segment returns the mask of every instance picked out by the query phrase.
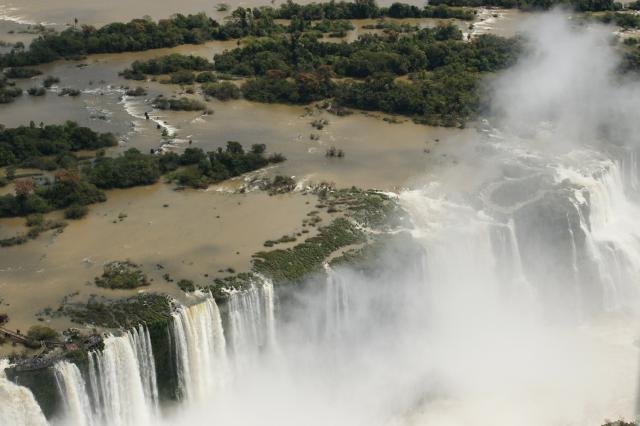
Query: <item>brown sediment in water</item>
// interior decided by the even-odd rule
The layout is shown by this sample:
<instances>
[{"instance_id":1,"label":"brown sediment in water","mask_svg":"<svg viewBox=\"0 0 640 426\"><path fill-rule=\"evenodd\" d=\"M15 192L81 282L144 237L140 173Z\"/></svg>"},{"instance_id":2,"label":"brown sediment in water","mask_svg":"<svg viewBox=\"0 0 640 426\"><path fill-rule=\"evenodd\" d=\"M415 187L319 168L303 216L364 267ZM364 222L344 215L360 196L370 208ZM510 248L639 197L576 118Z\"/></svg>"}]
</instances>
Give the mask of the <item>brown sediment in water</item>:
<instances>
[{"instance_id":1,"label":"brown sediment in water","mask_svg":"<svg viewBox=\"0 0 640 426\"><path fill-rule=\"evenodd\" d=\"M0 105L0 122L9 127L35 122L56 123L72 120L101 132L110 131L119 135L122 145L108 151L110 156L134 146L145 153L171 141L171 149L180 150L188 146L211 150L225 145L228 140L238 141L247 147L253 143L265 143L269 153L278 152L289 158L286 162L256 173L268 175L284 174L305 182L333 182L339 187L356 187L398 190L442 160L434 157L433 140L456 146L473 139L476 131L418 125L403 117L400 125L384 121L385 114L365 114L357 112L340 118L314 107L260 104L243 100L224 102L212 100L206 104L215 112L207 116L192 112L155 111L149 101L159 94L170 96L184 91L179 86L126 80L117 75L135 60L143 60L171 53L195 54L212 60L213 54L237 46L237 40L132 53L93 55L81 61L61 61L41 66L43 76L17 82L24 89L39 84L45 75L60 77L59 87L70 87L84 90L78 98L60 97L52 90L43 97L23 96L11 104ZM296 193L270 197L264 193L230 194L224 190L236 188L244 177L201 191L174 191L172 186L162 183L146 187L108 192L108 202L92 206L86 219L74 221L59 235L48 232L22 246L0 249L0 312L10 313L10 328L25 329L37 322L36 314L46 307L57 308L65 296L79 292L71 301L85 301L91 294L119 297L134 295L137 291L98 289L93 282L106 262L129 259L141 265L154 282L142 291L160 291L178 297L182 294L175 282L169 284L162 276L167 274L176 281L183 278L205 283L225 274L217 271L229 268L239 272L249 270L251 254L264 248L263 243L298 231L307 213L314 209L315 197ZM103 5L91 0L77 9L75 3L65 10L65 19L70 19L69 10L74 10L82 24L94 13L106 22L138 17L152 9L160 16L174 12L144 1L124 10L120 3L110 4L106 14ZM0 219L0 236L4 238L25 231L24 218ZM123 100L123 86L147 88L147 96ZM42 0L25 0L24 10L45 14L50 4L40 4ZM155 122L175 128L175 139L163 138ZM331 147L344 150L344 158L326 158L325 153ZM181 12L190 12L189 7L212 12L192 1L181 7ZM54 319L50 324L60 328L72 325L65 319ZM316 119L326 119L329 123L320 130L310 125ZM430 26L440 20L402 20ZM375 21L357 21L358 28ZM9 193L12 186L6 186L0 193ZM147 111L155 121L143 119ZM42 20L55 21L55 15ZM61 212L49 216L60 218ZM119 221L120 213L127 215Z\"/></svg>"},{"instance_id":2,"label":"brown sediment in water","mask_svg":"<svg viewBox=\"0 0 640 426\"><path fill-rule=\"evenodd\" d=\"M214 278L229 275L228 268L240 272L249 270L251 255L263 248L264 241L301 230L302 221L313 207L316 197L299 193L270 196L262 192L231 194L215 191L174 191L170 185L157 184L152 186L109 192L107 202L92 207L89 215L84 219L71 223L62 234L53 237L47 234L22 246L0 249L0 292L4 301L0 310L10 315L9 327L25 329L36 322L35 314L48 306L56 310L65 295L80 292L72 301L84 300L91 294L118 297L135 295L138 290L113 290L97 288L93 282L94 277L100 275L104 264L114 260L129 260L140 265L153 282L142 291L159 291L178 297L182 294L175 282L167 282L162 275L167 274L176 281L183 278L199 283L210 283ZM3 219L0 224L5 227L16 221Z\"/></svg>"}]
</instances>

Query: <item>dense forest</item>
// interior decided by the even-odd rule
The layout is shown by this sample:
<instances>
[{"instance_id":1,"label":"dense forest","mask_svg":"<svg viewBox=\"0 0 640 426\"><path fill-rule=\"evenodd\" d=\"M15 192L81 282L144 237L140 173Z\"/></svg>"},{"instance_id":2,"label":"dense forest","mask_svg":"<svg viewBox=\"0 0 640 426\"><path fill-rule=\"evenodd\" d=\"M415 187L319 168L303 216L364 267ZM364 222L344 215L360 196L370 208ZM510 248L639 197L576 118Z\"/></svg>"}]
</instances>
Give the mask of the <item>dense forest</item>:
<instances>
[{"instance_id":1,"label":"dense forest","mask_svg":"<svg viewBox=\"0 0 640 426\"><path fill-rule=\"evenodd\" d=\"M248 100L270 103L307 104L311 102L332 98L338 106L395 113L413 116L419 121L450 126L460 124L477 112L480 104L477 83L482 76L502 69L513 63L521 50L522 42L518 39L507 39L490 35L481 35L466 42L457 26L449 23L426 29L414 28L406 33L366 34L350 44L326 42L313 34L302 32L248 40L240 47L215 55L213 63L198 57L175 54L144 61L136 61L121 75L134 79L145 79L149 75L169 74L161 82L181 84L203 83L202 90L204 94L221 100L236 99L243 95ZM189 110L206 110L205 105L191 98L157 98L153 104L160 109ZM218 80L233 78L245 78L240 88L235 84Z\"/></svg>"},{"instance_id":2,"label":"dense forest","mask_svg":"<svg viewBox=\"0 0 640 426\"><path fill-rule=\"evenodd\" d=\"M484 34L468 42L462 41L462 34L456 26L449 24L430 29L424 29L401 36L365 35L353 43L327 43L306 34L294 35L276 38L263 38L215 56L214 65L217 71L251 78L241 87L244 97L253 101L303 104L333 97L340 106L419 116L419 120L434 124L454 125L462 122L477 111L479 106L478 81L482 75L505 68L515 61L521 49L521 41Z\"/></svg>"},{"instance_id":3,"label":"dense forest","mask_svg":"<svg viewBox=\"0 0 640 426\"><path fill-rule=\"evenodd\" d=\"M6 128L0 127L0 167L9 166L26 166L41 165L37 168L50 169L55 169L69 160L72 152L83 150L94 150L114 146L118 143L114 136L108 133L98 133L86 127L82 127L73 122L67 122L61 125L46 125L36 126L34 122L29 126L22 126L14 128Z\"/></svg>"}]
</instances>

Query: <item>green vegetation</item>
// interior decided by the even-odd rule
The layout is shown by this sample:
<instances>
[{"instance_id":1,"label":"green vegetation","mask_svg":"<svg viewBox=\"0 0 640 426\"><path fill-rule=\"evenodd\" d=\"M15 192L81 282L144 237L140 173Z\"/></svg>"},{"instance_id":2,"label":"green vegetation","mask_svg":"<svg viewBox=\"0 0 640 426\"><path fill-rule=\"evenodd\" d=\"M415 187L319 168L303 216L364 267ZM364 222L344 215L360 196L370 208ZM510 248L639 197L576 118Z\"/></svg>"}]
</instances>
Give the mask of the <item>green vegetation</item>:
<instances>
[{"instance_id":1,"label":"green vegetation","mask_svg":"<svg viewBox=\"0 0 640 426\"><path fill-rule=\"evenodd\" d=\"M246 152L240 143L233 141L228 141L225 149L219 148L215 151L206 153L198 148L187 148L179 159L178 164L186 167L169 175L169 179L181 185L197 188L204 188L210 184L222 181L264 167L270 163L280 162L284 157L277 154L265 158L266 145L260 144L254 144L250 151Z\"/></svg>"},{"instance_id":2,"label":"green vegetation","mask_svg":"<svg viewBox=\"0 0 640 426\"><path fill-rule=\"evenodd\" d=\"M361 243L366 240L364 233L356 228L350 221L344 218L337 218L329 225L319 229L319 234L290 249L279 249L267 252L260 252L254 255L253 267L255 271L271 278L278 283L300 282L305 276L321 270L322 264L329 255L340 248L353 244Z\"/></svg>"},{"instance_id":3,"label":"green vegetation","mask_svg":"<svg viewBox=\"0 0 640 426\"><path fill-rule=\"evenodd\" d=\"M190 55L173 54L151 59L147 61L136 61L131 64L130 68L126 69L120 74L129 79L140 80L146 79L146 75L156 75L169 74L181 71L204 71L213 69L213 64L201 57Z\"/></svg>"},{"instance_id":4,"label":"green vegetation","mask_svg":"<svg viewBox=\"0 0 640 426\"><path fill-rule=\"evenodd\" d=\"M372 228L378 228L390 225L397 225L399 221L404 220L404 216L398 204L384 194L373 190L366 191L353 187L348 189L330 190L322 189L318 191L322 206L327 207L329 212L338 210L343 211L349 217L356 222L364 226Z\"/></svg>"},{"instance_id":5,"label":"green vegetation","mask_svg":"<svg viewBox=\"0 0 640 426\"><path fill-rule=\"evenodd\" d=\"M264 38L215 56L214 61L217 71L255 78L249 80L240 88L246 99L262 102L297 103L303 104L333 97L339 107L349 107L415 116L421 121L431 124L456 125L473 116L479 109L478 81L484 74L498 71L514 63L521 49L519 39L506 39L490 35L482 35L469 42L462 41L462 35L458 28L450 24L431 29L424 29L398 37L367 35L352 43L326 43L306 35L277 38ZM403 75L409 79L398 80Z\"/></svg>"},{"instance_id":6,"label":"green vegetation","mask_svg":"<svg viewBox=\"0 0 640 426\"><path fill-rule=\"evenodd\" d=\"M157 108L163 110L186 111L203 111L207 109L204 103L195 99L185 97L177 98L167 98L162 96L158 96L154 101L153 105Z\"/></svg>"},{"instance_id":7,"label":"green vegetation","mask_svg":"<svg viewBox=\"0 0 640 426\"><path fill-rule=\"evenodd\" d=\"M474 7L485 7L518 8L524 10L546 10L558 5L564 5L581 12L592 11L607 11L618 10L622 8L622 4L611 0L431 0L430 4L435 6L440 5Z\"/></svg>"},{"instance_id":8,"label":"green vegetation","mask_svg":"<svg viewBox=\"0 0 640 426\"><path fill-rule=\"evenodd\" d=\"M37 214L28 216L27 225L31 228L26 233L12 237L0 239L0 247L9 247L23 244L30 240L36 239L42 233L50 230L54 230L61 232L67 225L67 223L63 221L53 220L47 220L45 221L41 214ZM30 223L29 217L35 217L40 220L34 222L33 219Z\"/></svg>"},{"instance_id":9,"label":"green vegetation","mask_svg":"<svg viewBox=\"0 0 640 426\"><path fill-rule=\"evenodd\" d=\"M132 89L127 89L125 93L128 96L136 97L139 96L144 96L148 93L147 92L143 87L137 86L136 88Z\"/></svg>"},{"instance_id":10,"label":"green vegetation","mask_svg":"<svg viewBox=\"0 0 640 426\"><path fill-rule=\"evenodd\" d=\"M113 289L131 289L151 285L144 273L140 270L139 266L134 263L127 261L114 261L105 265L102 276L95 278L95 282L98 287L101 287Z\"/></svg>"},{"instance_id":11,"label":"green vegetation","mask_svg":"<svg viewBox=\"0 0 640 426\"><path fill-rule=\"evenodd\" d=\"M282 19L327 20L362 19L367 19L384 17L403 18L453 18L469 20L473 19L474 11L442 6L437 7L427 6L420 8L416 6L398 2L389 7L379 7L374 0L358 0L354 2L337 1L305 4L297 4L289 0L271 12L275 18Z\"/></svg>"},{"instance_id":12,"label":"green vegetation","mask_svg":"<svg viewBox=\"0 0 640 426\"><path fill-rule=\"evenodd\" d=\"M182 279L177 282L178 287L183 291L188 293L196 290L196 286L192 280Z\"/></svg>"},{"instance_id":13,"label":"green vegetation","mask_svg":"<svg viewBox=\"0 0 640 426\"><path fill-rule=\"evenodd\" d=\"M0 104L10 103L14 101L18 97L22 95L22 88L16 87L14 83L9 82L4 76L0 76Z\"/></svg>"},{"instance_id":14,"label":"green vegetation","mask_svg":"<svg viewBox=\"0 0 640 426\"><path fill-rule=\"evenodd\" d=\"M64 215L66 219L76 220L85 217L88 213L88 207L85 205L76 204L72 204L65 210Z\"/></svg>"},{"instance_id":15,"label":"green vegetation","mask_svg":"<svg viewBox=\"0 0 640 426\"><path fill-rule=\"evenodd\" d=\"M70 27L61 32L45 32L32 41L28 50L15 46L10 53L0 56L0 67L17 67L41 64L64 58L69 59L80 58L88 54L128 52L170 47L185 44L198 44L210 40L222 40L239 39L250 36L263 37L304 30L329 32L339 36L346 30L345 24L310 24L311 20L339 20L405 16L425 18L429 17L444 18L473 19L473 11L439 5L438 7L427 6L421 9L416 7L398 3L389 8L379 8L374 0L357 0L353 2L333 2L318 4L300 5L290 2L283 4L278 8L264 7L251 9L239 7L230 14L222 25L203 13L192 15L176 14L170 18L154 22L149 19L135 19L127 23L112 23L98 29L87 25ZM289 27L276 23L274 19L289 19L293 21Z\"/></svg>"},{"instance_id":16,"label":"green vegetation","mask_svg":"<svg viewBox=\"0 0 640 426\"><path fill-rule=\"evenodd\" d=\"M293 191L296 187L296 183L294 179L288 176L276 175L263 189L269 191L267 192L271 195L286 193Z\"/></svg>"},{"instance_id":17,"label":"green vegetation","mask_svg":"<svg viewBox=\"0 0 640 426\"><path fill-rule=\"evenodd\" d=\"M606 24L612 23L616 25L625 29L636 28L640 28L640 16L631 13L613 12L608 12L601 15L597 15L596 19Z\"/></svg>"},{"instance_id":18,"label":"green vegetation","mask_svg":"<svg viewBox=\"0 0 640 426\"><path fill-rule=\"evenodd\" d=\"M205 94L209 96L212 96L219 100L224 101L232 99L238 99L240 96L240 89L234 84L229 82L223 81L225 82L213 83L209 83L202 86L202 89Z\"/></svg>"},{"instance_id":19,"label":"green vegetation","mask_svg":"<svg viewBox=\"0 0 640 426\"><path fill-rule=\"evenodd\" d=\"M0 197L0 217L24 216L35 213L43 213L58 209L65 208L73 204L86 205L107 200L105 194L94 185L82 179L80 175L75 172L62 170L56 173L53 183L36 188L32 180L19 180L15 182L15 194L8 194Z\"/></svg>"},{"instance_id":20,"label":"green vegetation","mask_svg":"<svg viewBox=\"0 0 640 426\"><path fill-rule=\"evenodd\" d=\"M37 126L33 123L29 126L22 126L14 128L8 128L0 127L0 167L11 165L21 165L34 159L44 157L53 157L55 162L59 163L72 152L82 150L94 150L117 145L115 137L109 133L97 133L86 127L81 127L74 123L69 121L62 125L48 125Z\"/></svg>"},{"instance_id":21,"label":"green vegetation","mask_svg":"<svg viewBox=\"0 0 640 426\"><path fill-rule=\"evenodd\" d=\"M135 148L131 148L119 156L114 158L108 157L99 157L94 162L83 169L85 175L89 182L99 188L105 189L118 188L125 188L143 185L149 185L155 183L161 175L159 161L156 156L143 154Z\"/></svg>"},{"instance_id":22,"label":"green vegetation","mask_svg":"<svg viewBox=\"0 0 640 426\"><path fill-rule=\"evenodd\" d=\"M421 27L405 23L398 23L390 21L384 19L380 19L374 24L363 25L363 29L372 29L389 31L393 31L399 33L405 33L419 31Z\"/></svg>"},{"instance_id":23,"label":"green vegetation","mask_svg":"<svg viewBox=\"0 0 640 426\"><path fill-rule=\"evenodd\" d=\"M4 75L8 78L15 79L25 79L33 77L42 74L40 70L33 68L10 68L4 71Z\"/></svg>"},{"instance_id":24,"label":"green vegetation","mask_svg":"<svg viewBox=\"0 0 640 426\"><path fill-rule=\"evenodd\" d=\"M59 83L60 82L59 78L58 78L54 76L47 76L43 81L43 87L48 88L49 88L55 84Z\"/></svg>"},{"instance_id":25,"label":"green vegetation","mask_svg":"<svg viewBox=\"0 0 640 426\"><path fill-rule=\"evenodd\" d=\"M158 322L165 322L171 320L171 305L168 298L163 295L143 293L136 296L124 299L111 300L92 297L86 304L68 305L62 307L62 312L68 316L74 322L80 324L88 324L101 327L112 328L130 328L142 324L152 324Z\"/></svg>"},{"instance_id":26,"label":"green vegetation","mask_svg":"<svg viewBox=\"0 0 640 426\"><path fill-rule=\"evenodd\" d=\"M346 36L348 31L352 31L355 27L349 20L335 20L323 19L322 21L310 24L310 21L296 19L291 22L289 29L290 32L294 32L294 26L298 26L297 31L316 31L321 33L325 33L330 37L342 38Z\"/></svg>"},{"instance_id":27,"label":"green vegetation","mask_svg":"<svg viewBox=\"0 0 640 426\"><path fill-rule=\"evenodd\" d=\"M39 97L40 96L44 96L46 93L46 89L43 87L32 87L28 89L27 92L30 96L35 96Z\"/></svg>"},{"instance_id":28,"label":"green vegetation","mask_svg":"<svg viewBox=\"0 0 640 426\"><path fill-rule=\"evenodd\" d=\"M0 217L26 216L67 208L65 216L70 219L82 218L86 213L86 205L104 201L106 197L102 189L125 188L156 183L162 174L170 173L167 180L183 185L199 188L284 160L281 154L265 155L266 145L256 143L247 153L239 142L229 141L226 148L206 153L199 148L187 148L182 155L166 153L160 155L144 154L133 147L117 157L98 156L78 171L76 162L66 156L52 162L29 160L29 165L55 169L68 166L57 171L51 181L43 177L37 182L31 179L16 180L14 194L0 195ZM29 139L17 137L14 133L5 140L21 142L7 145L16 148L26 148L16 151L25 154ZM95 146L94 137L86 137L84 141L77 138L88 133L81 132L71 143L81 146ZM4 245L20 244L27 241L27 235L3 240ZM70 146L64 137L53 148L69 150ZM49 143L50 139L34 139L35 147L41 148ZM50 125L42 128L28 127L29 131L48 129ZM59 137L66 125L56 127Z\"/></svg>"},{"instance_id":29,"label":"green vegetation","mask_svg":"<svg viewBox=\"0 0 640 426\"><path fill-rule=\"evenodd\" d=\"M81 91L77 89L65 87L66 88L62 88L58 94L58 96L65 96L76 97L80 95Z\"/></svg>"},{"instance_id":30,"label":"green vegetation","mask_svg":"<svg viewBox=\"0 0 640 426\"><path fill-rule=\"evenodd\" d=\"M36 341L57 341L60 337L58 332L50 327L38 325L33 325L35 326L30 327L27 333L27 337L31 340Z\"/></svg>"}]
</instances>

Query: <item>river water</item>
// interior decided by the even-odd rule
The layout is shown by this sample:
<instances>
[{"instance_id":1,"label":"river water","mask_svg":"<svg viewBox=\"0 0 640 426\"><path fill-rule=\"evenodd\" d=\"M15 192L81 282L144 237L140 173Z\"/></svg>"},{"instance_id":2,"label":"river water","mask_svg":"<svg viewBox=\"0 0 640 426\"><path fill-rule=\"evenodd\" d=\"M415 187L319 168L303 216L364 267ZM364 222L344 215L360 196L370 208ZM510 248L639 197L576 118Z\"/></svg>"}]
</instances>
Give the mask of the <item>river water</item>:
<instances>
[{"instance_id":1,"label":"river water","mask_svg":"<svg viewBox=\"0 0 640 426\"><path fill-rule=\"evenodd\" d=\"M640 210L636 84L611 81L611 51L605 30L573 30L563 16L550 15L527 27L539 53L499 80L494 101L502 114L465 131L385 123L371 116L334 117L318 141L306 140L311 128L302 108L262 106L241 101L223 105L213 103L215 115L173 114L165 118L181 138L211 149L229 138L272 145L291 159L281 170L295 175L395 190L411 220L404 242L381 253L373 276L347 268L330 269L303 290L274 288L262 277L250 289L230 295L230 303L218 307L208 294L196 294L175 312L171 334L180 387L179 403L158 408L151 349L145 327L107 338L104 351L91 354L87 373L62 362L54 367L66 409L52 424L130 425L215 423L229 425L295 424L316 425L601 425L605 420L637 416L638 344L638 283L640 279ZM202 192L183 194L158 186L118 194L87 219L105 238L80 244L85 248L103 244L151 259L148 242L170 262L183 256L203 262L211 249L200 245L215 238L213 212L202 225L202 205L212 210L223 205L243 221L231 221L240 240L244 223L256 224L253 232L261 232L265 213L275 220L300 217L311 207L300 193L278 199L251 193L244 208L223 193ZM108 55L88 59L86 68L60 62L47 69L88 90L81 98L22 99L6 111L7 122L16 124L27 110L37 120L56 117L48 101L89 123L120 131L124 146L156 147L162 142L152 124L138 118L145 102L122 100L116 73L135 55ZM3 270L2 287L14 289L23 281L32 289L40 283L38 262L57 253L36 243L15 249ZM42 416L28 391L0 378L0 388L11 397L0 401L0 418L11 424L43 424ZM145 223L161 222L163 231L178 222L190 230L187 241L175 245L159 231L127 237ZM77 264L83 250L74 248L80 223L50 243L63 261L70 250ZM330 142L345 148L349 163L328 163L321 151ZM135 204L130 222L110 223L119 209ZM192 208L164 214L161 199ZM289 202L296 215L278 214L280 202ZM58 279L76 273L75 264L59 273ZM91 118L91 111L102 110L107 120ZM148 82L151 91L170 90ZM183 49L217 49L211 44ZM237 239L227 234L217 242Z\"/></svg>"}]
</instances>

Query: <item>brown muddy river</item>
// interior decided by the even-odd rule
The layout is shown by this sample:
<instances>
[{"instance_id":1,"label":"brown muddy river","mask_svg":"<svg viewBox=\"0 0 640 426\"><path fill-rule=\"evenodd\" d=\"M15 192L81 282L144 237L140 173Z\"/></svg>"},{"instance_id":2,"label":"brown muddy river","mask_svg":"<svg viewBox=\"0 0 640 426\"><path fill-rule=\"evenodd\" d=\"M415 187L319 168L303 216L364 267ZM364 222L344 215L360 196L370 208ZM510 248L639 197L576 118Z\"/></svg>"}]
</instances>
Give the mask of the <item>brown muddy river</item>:
<instances>
[{"instance_id":1,"label":"brown muddy river","mask_svg":"<svg viewBox=\"0 0 640 426\"><path fill-rule=\"evenodd\" d=\"M433 146L450 142L454 145L473 139L476 131L419 126L402 117L397 124L384 121L382 115L358 113L341 118L310 107L266 105L243 100L224 102L213 100L207 103L213 115L153 110L149 102L157 95L183 94L184 88L152 82L130 82L117 75L135 60L147 59L174 52L197 55L212 59L213 55L237 45L232 41L124 54L94 55L80 61L63 61L42 66L43 76L17 83L25 89L38 85L45 74L59 77L61 82L42 97L23 96L11 104L0 105L0 124L11 127L32 122L59 123L70 119L98 131L117 133L121 146L110 151L110 155L134 146L144 152L161 147L179 151L189 144L210 151L232 139L248 146L253 143L266 143L268 151L284 153L288 160L264 173L289 175L305 183L332 182L339 187L355 186L393 191L410 185L414 178L429 172L430 165L452 160L433 151ZM171 185L161 183L149 187L109 192L107 203L92 206L88 218L71 222L61 235L53 236L49 233L22 246L0 249L0 311L10 314L9 327L23 329L37 322L35 314L48 307L56 308L67 294L80 293L71 300L83 300L91 294L125 296L136 292L100 290L92 282L101 272L104 263L126 259L141 264L154 282L142 291L160 290L178 296L179 289L162 278L163 274L200 281L226 275L218 271L230 268L239 272L249 269L251 254L262 248L263 241L299 231L302 220L315 204L315 198L298 193L271 197L263 193L231 194L224 192L225 185L205 191L174 191ZM50 23L59 28L77 16L81 23L99 24L149 15L156 19L168 16L177 11L184 13L204 11L215 16L215 2L192 0L180 4L143 0L138 2L50 0L0 0L0 40L27 42L36 35L28 33L28 23ZM520 15L514 11L481 11L472 32L494 31L510 36ZM24 219L1 219L0 236L7 237L24 231ZM138 98L125 98L123 86L145 86L149 95ZM76 98L56 96L61 87L79 88L83 93ZM327 159L324 154L332 146L344 150L345 158ZM330 123L319 131L310 123L321 117ZM408 20L419 26L436 26L437 20ZM364 21L347 38L353 39L363 32ZM255 7L272 3L251 1L242 4ZM168 130L172 137L163 137L157 123ZM468 22L457 23L464 32L470 31ZM127 217L118 221L121 212ZM146 111L152 119L143 118Z\"/></svg>"}]
</instances>

